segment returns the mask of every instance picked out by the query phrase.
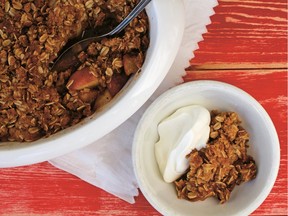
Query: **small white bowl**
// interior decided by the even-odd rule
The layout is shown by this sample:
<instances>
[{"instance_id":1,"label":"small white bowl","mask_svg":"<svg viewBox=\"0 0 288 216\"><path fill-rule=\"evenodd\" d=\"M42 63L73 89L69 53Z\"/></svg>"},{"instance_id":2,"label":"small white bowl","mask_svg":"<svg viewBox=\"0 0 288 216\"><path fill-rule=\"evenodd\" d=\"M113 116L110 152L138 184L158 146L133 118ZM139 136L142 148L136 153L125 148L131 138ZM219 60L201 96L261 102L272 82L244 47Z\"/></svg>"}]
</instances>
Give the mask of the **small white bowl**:
<instances>
[{"instance_id":1,"label":"small white bowl","mask_svg":"<svg viewBox=\"0 0 288 216\"><path fill-rule=\"evenodd\" d=\"M164 215L195 215L199 216L203 215L207 216L240 215L238 216L248 215L258 208L268 195L272 188L276 179L279 167L280 159L280 150L278 137L274 126L270 118L262 106L252 97L242 90L231 85L219 81L195 81L179 85L169 90L154 101L144 114L137 127L135 134L132 153L134 169L139 186L144 195L154 208ZM193 104L197 104L205 107L210 110L215 109L221 111L233 111L239 114L243 127L247 130L250 135L250 146L247 152L255 159L258 170L257 177L253 180L235 187L228 202L222 205L219 202L216 198L209 198L204 201L194 202L178 199L174 185L164 182L158 168L154 153L154 145L158 139L157 126L162 119L170 115L178 108Z\"/></svg>"},{"instance_id":2,"label":"small white bowl","mask_svg":"<svg viewBox=\"0 0 288 216\"><path fill-rule=\"evenodd\" d=\"M146 8L150 25L150 44L141 73L131 78L118 95L102 110L96 113L75 126L68 128L52 136L29 143L0 143L0 167L11 167L31 164L48 160L73 151L88 145L99 139L121 124L137 111L153 93L160 84L166 75L176 56L181 42L184 30L184 9L183 2L178 0L153 0Z\"/></svg>"}]
</instances>

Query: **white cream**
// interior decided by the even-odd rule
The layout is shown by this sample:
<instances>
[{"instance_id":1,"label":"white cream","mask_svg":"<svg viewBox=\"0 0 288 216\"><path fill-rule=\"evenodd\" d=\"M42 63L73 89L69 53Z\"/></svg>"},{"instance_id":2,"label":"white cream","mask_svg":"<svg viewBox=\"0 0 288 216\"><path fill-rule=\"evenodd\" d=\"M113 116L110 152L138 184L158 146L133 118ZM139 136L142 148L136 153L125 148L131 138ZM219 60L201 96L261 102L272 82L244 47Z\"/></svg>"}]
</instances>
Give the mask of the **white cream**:
<instances>
[{"instance_id":1,"label":"white cream","mask_svg":"<svg viewBox=\"0 0 288 216\"><path fill-rule=\"evenodd\" d=\"M195 148L198 150L206 146L207 141L209 137L210 127L209 129L210 119L210 115L209 111L205 108L201 106L197 105L192 105L177 109L172 115L161 121L158 127L159 141L155 145L155 154L158 165L161 172L165 181L170 183L177 179L182 175L183 175L189 166L189 163L185 156L188 154Z\"/></svg>"}]
</instances>

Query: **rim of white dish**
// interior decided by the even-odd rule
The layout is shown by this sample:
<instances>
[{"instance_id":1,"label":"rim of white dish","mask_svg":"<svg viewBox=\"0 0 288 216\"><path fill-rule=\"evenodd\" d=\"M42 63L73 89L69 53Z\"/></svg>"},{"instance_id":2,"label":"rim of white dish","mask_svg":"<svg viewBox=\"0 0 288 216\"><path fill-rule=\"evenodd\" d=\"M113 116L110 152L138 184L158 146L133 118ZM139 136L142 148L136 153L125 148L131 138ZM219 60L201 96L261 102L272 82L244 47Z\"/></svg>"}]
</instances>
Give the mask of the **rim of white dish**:
<instances>
[{"instance_id":1,"label":"rim of white dish","mask_svg":"<svg viewBox=\"0 0 288 216\"><path fill-rule=\"evenodd\" d=\"M253 97L249 94L243 90L237 87L227 83L218 81L210 80L199 80L197 81L193 81L181 84L168 90L158 97L146 110L142 116L135 131L132 149L132 159L134 172L140 189L144 196L155 209L165 215L170 213L165 210L165 207L159 205L156 199L150 196L149 192L145 186L144 177L140 171L141 169L141 164L138 156L140 153L140 144L142 144L138 142L138 137L143 133L142 128L145 123L146 125L145 119L152 115L151 111L161 103L164 101L168 102L171 95L177 92L182 91L190 91L194 88L205 88L210 90L217 89L222 89L229 90L231 93L236 92L240 93L245 96L252 106L256 108L261 114L265 121L267 125L271 130L271 134L275 149L273 157L274 158L269 180L266 186L263 190L253 202L246 208L237 213L239 216L251 214L254 211L261 205L269 194L272 189L277 177L279 169L280 163L280 145L278 135L275 127L270 117L266 111L258 101Z\"/></svg>"},{"instance_id":2,"label":"rim of white dish","mask_svg":"<svg viewBox=\"0 0 288 216\"><path fill-rule=\"evenodd\" d=\"M144 71L135 77L134 83L130 83L129 90L111 102L109 104L104 111L94 115L90 118L85 119L80 123L57 133L47 138L43 138L37 141L30 143L18 143L0 144L0 168L20 166L32 164L49 160L81 148L87 146L110 132L117 127L135 113L154 92L166 75L174 60L181 43L184 30L184 7L182 2L178 0L153 0L146 8L149 17L150 25L153 18L156 22L154 30L155 37L153 51L150 51L150 57L154 60L152 64L143 65L149 73L144 73ZM163 50L170 51L169 53L163 53ZM113 120L113 124L106 124L110 121ZM73 136L68 132L73 130ZM163 73L157 73L157 71L163 71ZM117 107L113 106L117 101ZM94 121L88 121L93 117ZM97 125L101 125L100 129ZM163 64L158 63L163 61ZM139 81L143 82L140 85Z\"/></svg>"}]
</instances>

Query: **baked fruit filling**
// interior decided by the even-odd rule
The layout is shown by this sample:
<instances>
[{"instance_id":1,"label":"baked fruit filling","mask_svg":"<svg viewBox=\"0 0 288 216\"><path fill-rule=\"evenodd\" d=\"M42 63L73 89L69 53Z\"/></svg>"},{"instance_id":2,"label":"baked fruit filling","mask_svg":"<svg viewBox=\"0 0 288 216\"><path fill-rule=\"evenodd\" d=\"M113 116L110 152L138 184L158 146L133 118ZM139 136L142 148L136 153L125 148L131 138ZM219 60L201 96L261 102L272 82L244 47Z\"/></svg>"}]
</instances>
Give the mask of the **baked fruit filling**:
<instances>
[{"instance_id":1,"label":"baked fruit filling","mask_svg":"<svg viewBox=\"0 0 288 216\"><path fill-rule=\"evenodd\" d=\"M93 32L98 35L105 33L112 29L126 17L139 0L52 0L48 1L42 0L31 1L27 0L11 0L0 3L0 134L0 141L17 141L24 142L37 140L42 137L46 137L59 131L76 124L86 117L91 115L108 102L119 92L132 74L136 73L141 69L149 43L149 25L147 16L144 11L136 18L118 35L112 38L104 38L100 41L90 44L87 50L83 50L77 57L78 65L61 71L50 71L51 65L65 47L74 41L87 36Z\"/></svg>"}]
</instances>

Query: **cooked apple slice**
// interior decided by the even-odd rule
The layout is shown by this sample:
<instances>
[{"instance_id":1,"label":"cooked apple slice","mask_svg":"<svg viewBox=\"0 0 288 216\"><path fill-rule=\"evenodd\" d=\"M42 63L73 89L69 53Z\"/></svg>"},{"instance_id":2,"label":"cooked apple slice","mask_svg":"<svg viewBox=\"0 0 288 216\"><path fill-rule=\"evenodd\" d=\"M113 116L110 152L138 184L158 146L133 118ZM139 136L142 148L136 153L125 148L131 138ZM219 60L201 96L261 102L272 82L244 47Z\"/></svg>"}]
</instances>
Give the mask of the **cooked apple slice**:
<instances>
[{"instance_id":1,"label":"cooked apple slice","mask_svg":"<svg viewBox=\"0 0 288 216\"><path fill-rule=\"evenodd\" d=\"M143 60L141 59L143 59L140 54L138 55L129 55L127 54L123 56L123 63L125 74L128 76L132 74L137 72L141 67Z\"/></svg>"},{"instance_id":2,"label":"cooked apple slice","mask_svg":"<svg viewBox=\"0 0 288 216\"><path fill-rule=\"evenodd\" d=\"M124 74L120 74L114 73L116 74L113 74L111 81L107 86L107 87L109 91L113 98L119 91L120 91L127 81L128 80L128 76L127 76L123 73Z\"/></svg>"},{"instance_id":3,"label":"cooked apple slice","mask_svg":"<svg viewBox=\"0 0 288 216\"><path fill-rule=\"evenodd\" d=\"M99 95L96 100L94 106L94 110L96 110L103 106L109 102L111 101L112 97L112 96L108 90L107 89Z\"/></svg>"},{"instance_id":4,"label":"cooked apple slice","mask_svg":"<svg viewBox=\"0 0 288 216\"><path fill-rule=\"evenodd\" d=\"M80 90L86 88L91 88L96 87L99 83L99 79L100 79L96 73L92 71L91 71L89 67L85 67L82 69L78 70L74 73L73 73L68 82L66 86L69 90Z\"/></svg>"}]
</instances>

